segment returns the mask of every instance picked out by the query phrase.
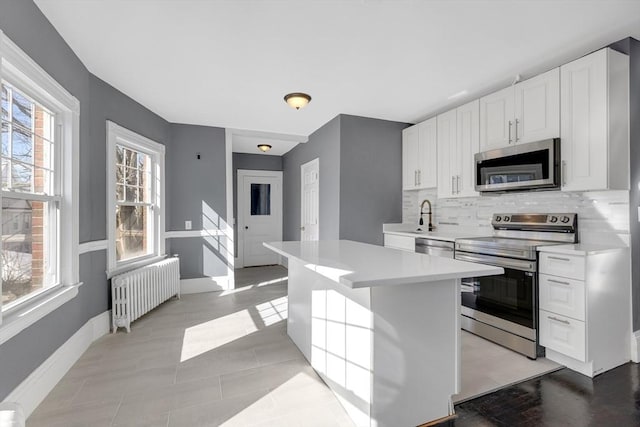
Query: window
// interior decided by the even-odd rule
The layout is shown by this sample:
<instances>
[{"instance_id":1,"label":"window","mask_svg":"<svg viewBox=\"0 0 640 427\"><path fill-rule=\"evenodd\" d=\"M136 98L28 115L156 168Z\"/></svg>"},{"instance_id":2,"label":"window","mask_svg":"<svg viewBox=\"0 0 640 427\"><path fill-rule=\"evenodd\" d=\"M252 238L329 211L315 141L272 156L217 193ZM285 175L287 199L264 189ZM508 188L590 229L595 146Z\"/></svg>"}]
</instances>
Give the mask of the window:
<instances>
[{"instance_id":1,"label":"window","mask_svg":"<svg viewBox=\"0 0 640 427\"><path fill-rule=\"evenodd\" d=\"M77 294L78 280L78 213L76 199L78 187L78 166L79 102L56 82L0 31L1 146L0 151L1 209L2 231L0 255L2 284L0 325L10 319L13 327L0 329L0 344Z\"/></svg>"},{"instance_id":2,"label":"window","mask_svg":"<svg viewBox=\"0 0 640 427\"><path fill-rule=\"evenodd\" d=\"M164 225L163 207L161 203L163 191L164 146L126 129L112 122L107 122L107 129L109 145L108 188L109 203L108 220L110 249L109 250L109 272L113 274L137 264L146 262L164 254L164 242L162 236Z\"/></svg>"}]
</instances>

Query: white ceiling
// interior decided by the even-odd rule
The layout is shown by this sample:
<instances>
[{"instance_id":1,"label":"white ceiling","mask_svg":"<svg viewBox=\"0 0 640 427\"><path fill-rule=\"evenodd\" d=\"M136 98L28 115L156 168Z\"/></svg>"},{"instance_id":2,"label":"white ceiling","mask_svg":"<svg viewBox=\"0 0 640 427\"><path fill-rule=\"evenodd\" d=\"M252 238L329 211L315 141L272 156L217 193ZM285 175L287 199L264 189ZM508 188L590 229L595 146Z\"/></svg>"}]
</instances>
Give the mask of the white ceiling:
<instances>
[{"instance_id":1,"label":"white ceiling","mask_svg":"<svg viewBox=\"0 0 640 427\"><path fill-rule=\"evenodd\" d=\"M233 146L232 145L233 152L266 155L271 155L280 156L284 154L294 147L299 143L303 143L307 142L308 138L304 136L289 135L261 132L242 130L231 129L232 140ZM267 144L273 146L268 152L262 152L256 147L260 144Z\"/></svg>"},{"instance_id":2,"label":"white ceiling","mask_svg":"<svg viewBox=\"0 0 640 427\"><path fill-rule=\"evenodd\" d=\"M330 1L296 0L250 0L238 1L174 0L34 0L91 72L169 121L285 134L308 135L339 113L343 113L412 123L460 102L509 84L518 72L524 78L630 35L640 39L640 0L520 0L415 1L357 0ZM297 112L286 105L282 96L293 91L307 92L314 98L306 108ZM467 94L454 99L448 97L466 90Z\"/></svg>"}]
</instances>

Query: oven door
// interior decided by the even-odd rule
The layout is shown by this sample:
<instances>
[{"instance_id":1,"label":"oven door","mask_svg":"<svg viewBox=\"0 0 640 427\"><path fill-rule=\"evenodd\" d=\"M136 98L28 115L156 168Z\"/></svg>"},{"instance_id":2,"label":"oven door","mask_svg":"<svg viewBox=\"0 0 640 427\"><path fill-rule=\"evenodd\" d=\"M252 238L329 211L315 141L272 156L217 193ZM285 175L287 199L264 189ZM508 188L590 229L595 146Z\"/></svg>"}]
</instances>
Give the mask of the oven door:
<instances>
[{"instance_id":1,"label":"oven door","mask_svg":"<svg viewBox=\"0 0 640 427\"><path fill-rule=\"evenodd\" d=\"M537 300L537 284L536 261L521 260L499 257L456 252L455 259L498 266L504 268L504 274L484 277L474 277L462 279L462 314L493 326L532 340L536 340Z\"/></svg>"}]
</instances>

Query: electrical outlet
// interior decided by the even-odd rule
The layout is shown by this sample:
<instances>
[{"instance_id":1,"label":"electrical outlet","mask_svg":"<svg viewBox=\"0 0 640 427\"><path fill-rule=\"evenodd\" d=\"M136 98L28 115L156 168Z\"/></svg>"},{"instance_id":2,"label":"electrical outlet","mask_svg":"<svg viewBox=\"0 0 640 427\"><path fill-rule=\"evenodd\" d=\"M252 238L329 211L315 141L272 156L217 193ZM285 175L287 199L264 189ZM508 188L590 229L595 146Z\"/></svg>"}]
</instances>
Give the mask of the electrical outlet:
<instances>
[{"instance_id":1,"label":"electrical outlet","mask_svg":"<svg viewBox=\"0 0 640 427\"><path fill-rule=\"evenodd\" d=\"M191 230L192 228L192 221L188 220L186 221L185 222L185 230Z\"/></svg>"}]
</instances>

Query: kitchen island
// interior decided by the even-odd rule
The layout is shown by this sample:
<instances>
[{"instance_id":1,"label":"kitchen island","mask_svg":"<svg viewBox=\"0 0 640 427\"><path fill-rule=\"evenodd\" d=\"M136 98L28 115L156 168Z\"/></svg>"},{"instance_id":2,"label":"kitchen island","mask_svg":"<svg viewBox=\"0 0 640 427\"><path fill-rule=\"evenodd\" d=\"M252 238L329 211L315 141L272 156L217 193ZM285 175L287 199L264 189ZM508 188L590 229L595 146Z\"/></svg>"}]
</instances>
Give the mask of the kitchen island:
<instances>
[{"instance_id":1,"label":"kitchen island","mask_svg":"<svg viewBox=\"0 0 640 427\"><path fill-rule=\"evenodd\" d=\"M503 274L502 268L413 253L350 241L310 241L306 242L271 242L263 245L288 259L288 334L316 371L332 390L358 426L394 427L415 426L453 414L451 396L459 391L460 349L460 278Z\"/></svg>"}]
</instances>

